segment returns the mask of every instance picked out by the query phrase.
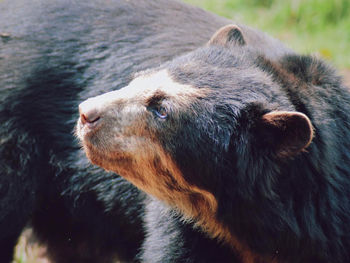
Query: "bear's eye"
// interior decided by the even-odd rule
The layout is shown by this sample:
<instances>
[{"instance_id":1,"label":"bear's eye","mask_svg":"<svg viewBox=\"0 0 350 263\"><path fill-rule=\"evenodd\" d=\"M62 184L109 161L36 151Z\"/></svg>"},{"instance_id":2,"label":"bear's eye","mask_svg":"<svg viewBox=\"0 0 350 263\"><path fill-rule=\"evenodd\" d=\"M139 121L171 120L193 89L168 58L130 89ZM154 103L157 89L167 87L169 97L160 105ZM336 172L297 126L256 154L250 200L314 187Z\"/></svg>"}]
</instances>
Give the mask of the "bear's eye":
<instances>
[{"instance_id":1,"label":"bear's eye","mask_svg":"<svg viewBox=\"0 0 350 263\"><path fill-rule=\"evenodd\" d=\"M152 111L155 115L156 116L162 119L166 119L168 116L168 114L166 108L165 108L162 106L154 106L156 107L152 107Z\"/></svg>"}]
</instances>

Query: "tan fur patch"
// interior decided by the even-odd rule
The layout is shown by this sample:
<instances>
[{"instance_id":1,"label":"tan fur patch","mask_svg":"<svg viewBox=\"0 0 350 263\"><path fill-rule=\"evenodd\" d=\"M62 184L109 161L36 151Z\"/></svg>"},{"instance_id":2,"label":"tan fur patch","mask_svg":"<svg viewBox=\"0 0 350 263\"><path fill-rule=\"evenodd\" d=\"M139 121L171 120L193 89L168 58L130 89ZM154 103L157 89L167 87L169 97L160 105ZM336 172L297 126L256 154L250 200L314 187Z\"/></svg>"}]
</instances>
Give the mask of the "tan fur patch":
<instances>
[{"instance_id":1,"label":"tan fur patch","mask_svg":"<svg viewBox=\"0 0 350 263\"><path fill-rule=\"evenodd\" d=\"M153 142L149 141L137 148L142 149L129 156L123 156L119 154L103 157L97 161L91 151L89 157L99 165L119 174L139 188L147 193L152 195L159 199L164 201L171 206L177 209L184 216L185 220L191 220L206 233L213 238L217 238L232 247L241 257L243 263L266 262L275 262L272 260L266 260L261 256L254 254L246 245L242 243L220 222L216 218L216 213L218 204L214 196L209 192L188 183L183 177L181 172L168 154L163 150L161 146Z\"/></svg>"}]
</instances>

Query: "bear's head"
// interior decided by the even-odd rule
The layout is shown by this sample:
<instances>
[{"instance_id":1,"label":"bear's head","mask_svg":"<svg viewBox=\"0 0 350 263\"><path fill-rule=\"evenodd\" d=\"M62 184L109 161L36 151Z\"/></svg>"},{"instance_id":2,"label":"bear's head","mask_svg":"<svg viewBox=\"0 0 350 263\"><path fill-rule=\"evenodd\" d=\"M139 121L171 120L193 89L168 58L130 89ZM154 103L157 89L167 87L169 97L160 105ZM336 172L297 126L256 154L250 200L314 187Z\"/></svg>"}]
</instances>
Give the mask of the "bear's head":
<instances>
[{"instance_id":1,"label":"bear's head","mask_svg":"<svg viewBox=\"0 0 350 263\"><path fill-rule=\"evenodd\" d=\"M77 128L77 133L89 159L95 164L119 174L141 189L177 209L187 219L192 220L213 237L218 237L237 247L241 246L231 231L238 222L232 222L232 213L239 213L243 208L239 201L246 200L248 204L256 196L260 199L274 197L274 182L279 180L279 163L288 163L304 151L313 139L313 129L309 118L304 114L297 111L288 97L280 82L276 81L262 66L263 55L247 43L240 28L232 24L219 30L206 45L190 53L174 59L157 68L138 73L127 87L92 98L80 104L80 118Z\"/></svg>"}]
</instances>

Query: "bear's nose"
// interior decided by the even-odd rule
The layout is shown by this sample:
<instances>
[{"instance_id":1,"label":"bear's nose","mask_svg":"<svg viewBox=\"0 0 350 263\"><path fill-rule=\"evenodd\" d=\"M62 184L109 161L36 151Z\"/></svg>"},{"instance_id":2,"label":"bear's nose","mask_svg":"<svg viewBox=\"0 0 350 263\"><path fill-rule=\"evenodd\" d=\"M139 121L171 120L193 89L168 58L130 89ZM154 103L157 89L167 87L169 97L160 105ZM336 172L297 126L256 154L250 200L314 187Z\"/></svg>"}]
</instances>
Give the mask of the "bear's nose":
<instances>
[{"instance_id":1,"label":"bear's nose","mask_svg":"<svg viewBox=\"0 0 350 263\"><path fill-rule=\"evenodd\" d=\"M100 119L100 113L97 107L96 107L87 101L84 102L79 105L79 107L80 119L83 125L87 124L90 126L96 124Z\"/></svg>"}]
</instances>

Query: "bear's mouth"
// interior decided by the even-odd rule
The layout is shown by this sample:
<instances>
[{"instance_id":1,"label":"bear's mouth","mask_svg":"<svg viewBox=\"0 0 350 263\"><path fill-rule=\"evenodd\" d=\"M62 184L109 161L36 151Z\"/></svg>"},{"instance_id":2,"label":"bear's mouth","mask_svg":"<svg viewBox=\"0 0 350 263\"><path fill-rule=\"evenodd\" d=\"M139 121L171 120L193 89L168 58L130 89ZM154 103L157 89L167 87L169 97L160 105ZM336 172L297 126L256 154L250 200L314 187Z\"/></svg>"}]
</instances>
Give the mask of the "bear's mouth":
<instances>
[{"instance_id":1,"label":"bear's mouth","mask_svg":"<svg viewBox=\"0 0 350 263\"><path fill-rule=\"evenodd\" d=\"M102 125L102 123L100 120L100 118L97 120L93 122L87 122L82 119L82 117L81 116L78 120L76 127L76 134L81 141L83 141L97 133L100 129Z\"/></svg>"},{"instance_id":2,"label":"bear's mouth","mask_svg":"<svg viewBox=\"0 0 350 263\"><path fill-rule=\"evenodd\" d=\"M100 142L99 137L99 131L101 130L102 122L90 123L84 123L81 118L79 118L76 126L75 133L85 151L87 156L91 161L93 163L97 165L101 165L99 160L107 158L105 156L108 151L102 149L107 148Z\"/></svg>"},{"instance_id":3,"label":"bear's mouth","mask_svg":"<svg viewBox=\"0 0 350 263\"><path fill-rule=\"evenodd\" d=\"M120 131L111 130L108 125L104 125L102 121L92 126L82 122L80 118L77 123L75 133L81 144L88 158L94 164L115 172L119 173L118 169L123 168L126 159L132 159L132 150L138 142L133 136L126 136Z\"/></svg>"},{"instance_id":4,"label":"bear's mouth","mask_svg":"<svg viewBox=\"0 0 350 263\"><path fill-rule=\"evenodd\" d=\"M104 169L109 171L113 171L117 173L120 173L119 169L124 166L125 160L129 160L128 154L119 149L123 148L120 145L116 143L112 146L107 147L97 140L97 136L88 136L86 135L81 141L84 150L89 160L94 164L104 168Z\"/></svg>"}]
</instances>

